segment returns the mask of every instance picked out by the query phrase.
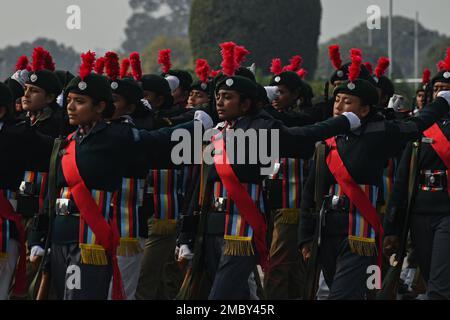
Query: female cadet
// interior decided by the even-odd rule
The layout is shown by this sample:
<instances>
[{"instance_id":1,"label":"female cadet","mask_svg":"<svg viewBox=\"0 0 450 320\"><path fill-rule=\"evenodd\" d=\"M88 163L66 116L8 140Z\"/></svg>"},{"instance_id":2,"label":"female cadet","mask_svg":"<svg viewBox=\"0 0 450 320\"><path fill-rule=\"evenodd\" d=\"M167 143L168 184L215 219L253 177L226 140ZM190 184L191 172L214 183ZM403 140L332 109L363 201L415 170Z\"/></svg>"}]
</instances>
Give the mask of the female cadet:
<instances>
[{"instance_id":1,"label":"female cadet","mask_svg":"<svg viewBox=\"0 0 450 320\"><path fill-rule=\"evenodd\" d=\"M412 209L410 227L412 241L417 254L419 267L427 283L427 299L450 299L450 262L449 258L450 210L450 114L446 113L434 125L424 132L420 144L420 152L417 160L418 172L418 185L413 186L417 191ZM385 253L389 256L398 248L399 240L405 221L409 185L414 182L409 181L410 164L413 146L412 142L406 148L399 166L397 178L385 221L386 235L384 242ZM444 61L445 67L432 79L433 91L433 97L436 101L441 100L438 96L449 97L450 81L450 48Z\"/></svg>"},{"instance_id":2,"label":"female cadet","mask_svg":"<svg viewBox=\"0 0 450 320\"><path fill-rule=\"evenodd\" d=\"M299 245L305 260L311 257L310 251L315 221L307 212L313 211L316 206L314 198L316 184L321 185L320 194L325 196L319 200L322 205L323 220L318 223L317 228L321 228L320 244L318 256L326 281L330 289L329 299L364 299L367 292L367 268L376 262L374 256L379 253L383 230L375 209L377 192L382 180L382 174L385 163L391 157L409 140L417 138L423 130L430 126L444 114L448 112L449 104L445 99L439 98L415 118L408 121L387 121L376 117L374 107L377 103L378 97L376 88L366 80L358 79L361 62L360 55L353 55L349 73L349 80L339 84L335 90L334 117L338 116L347 110L357 114L363 123L360 129L349 134L336 136L326 141L326 161L314 164L324 172L321 181L315 181L315 170L312 170L308 178L303 195L301 208L303 213L299 225ZM378 265L381 262L379 254Z\"/></svg>"},{"instance_id":3,"label":"female cadet","mask_svg":"<svg viewBox=\"0 0 450 320\"><path fill-rule=\"evenodd\" d=\"M95 54L91 52L82 55L83 62L80 68L80 75L71 81L65 90L69 123L79 128L67 138L56 155L55 167L56 195L49 194L55 198L55 216L50 219L51 233L51 261L52 283L57 299L107 299L111 277L113 277L112 299L123 299L124 295L120 272L117 262L116 251L120 243L120 237L117 227L117 193L121 188L121 184L135 158L142 156L148 157L157 150L161 154L170 153L171 144L170 139L172 130L165 129L153 132L135 129L127 125L105 122L114 114L114 108L111 87L106 77L91 72L95 61ZM184 127L193 130L193 121Z\"/></svg>"},{"instance_id":4,"label":"female cadet","mask_svg":"<svg viewBox=\"0 0 450 320\"><path fill-rule=\"evenodd\" d=\"M214 165L210 169L207 179L212 189L212 198L205 201L211 201L211 208L207 216L206 229L198 231L206 234L203 248L196 248L196 254L203 252L205 269L212 282L209 299L249 299L250 293L248 283L249 275L254 271L257 264L261 264L265 269L267 262L267 251L265 240L267 228L263 213L262 182L265 176L261 172L261 162L251 163L248 157L255 155L249 153L250 147L248 140L244 145L246 161L242 164L236 161L244 150L235 145L234 150L234 157L228 160L227 152L231 153L228 144L233 135L231 130L240 129L247 134L260 135L260 129L279 130L280 136L280 150L283 157L304 151L303 156L310 156L310 146L315 141L342 132L347 132L352 124L358 125L358 119L353 113L315 125L299 128L286 128L279 122L257 109L255 104L257 92L256 85L251 79L234 75L239 66L235 62L234 52L236 46L233 42L221 44L223 59L223 77L217 84L215 91L217 110L221 122L216 127L218 134L212 138L211 149L214 149Z\"/></svg>"}]
</instances>

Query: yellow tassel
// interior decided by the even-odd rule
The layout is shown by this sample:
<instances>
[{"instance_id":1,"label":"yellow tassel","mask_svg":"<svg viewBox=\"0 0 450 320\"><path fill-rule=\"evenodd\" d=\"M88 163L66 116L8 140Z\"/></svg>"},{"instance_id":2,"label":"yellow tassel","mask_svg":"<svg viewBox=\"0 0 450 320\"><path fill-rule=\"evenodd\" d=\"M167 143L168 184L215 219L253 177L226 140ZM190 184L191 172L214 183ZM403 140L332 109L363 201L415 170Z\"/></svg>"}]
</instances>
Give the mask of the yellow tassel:
<instances>
[{"instance_id":1,"label":"yellow tassel","mask_svg":"<svg viewBox=\"0 0 450 320\"><path fill-rule=\"evenodd\" d=\"M369 238L365 238L354 236L349 236L348 239L349 245L352 252L361 256L373 256L377 254L377 247L375 241L375 239Z\"/></svg>"},{"instance_id":2,"label":"yellow tassel","mask_svg":"<svg viewBox=\"0 0 450 320\"><path fill-rule=\"evenodd\" d=\"M8 256L9 255L5 252L0 252L0 260L7 260Z\"/></svg>"},{"instance_id":3,"label":"yellow tassel","mask_svg":"<svg viewBox=\"0 0 450 320\"><path fill-rule=\"evenodd\" d=\"M117 255L119 256L130 257L138 254L142 252L143 250L137 238L131 238L124 237L120 238L120 244L117 250Z\"/></svg>"},{"instance_id":4,"label":"yellow tassel","mask_svg":"<svg viewBox=\"0 0 450 320\"><path fill-rule=\"evenodd\" d=\"M283 209L279 209L278 211L279 217L276 221L276 223L287 224L298 224L300 211L299 209L285 208Z\"/></svg>"},{"instance_id":5,"label":"yellow tassel","mask_svg":"<svg viewBox=\"0 0 450 320\"><path fill-rule=\"evenodd\" d=\"M251 238L247 237L243 237L225 236L224 251L224 255L233 256L253 256L254 252L252 243Z\"/></svg>"},{"instance_id":6,"label":"yellow tassel","mask_svg":"<svg viewBox=\"0 0 450 320\"><path fill-rule=\"evenodd\" d=\"M160 235L168 235L175 234L176 232L176 220L174 219L153 219L151 226L151 234Z\"/></svg>"},{"instance_id":7,"label":"yellow tassel","mask_svg":"<svg viewBox=\"0 0 450 320\"><path fill-rule=\"evenodd\" d=\"M108 260L107 258L105 249L100 245L94 244L86 244L80 243L81 258L81 262L84 264L95 265L106 265L108 264Z\"/></svg>"}]
</instances>

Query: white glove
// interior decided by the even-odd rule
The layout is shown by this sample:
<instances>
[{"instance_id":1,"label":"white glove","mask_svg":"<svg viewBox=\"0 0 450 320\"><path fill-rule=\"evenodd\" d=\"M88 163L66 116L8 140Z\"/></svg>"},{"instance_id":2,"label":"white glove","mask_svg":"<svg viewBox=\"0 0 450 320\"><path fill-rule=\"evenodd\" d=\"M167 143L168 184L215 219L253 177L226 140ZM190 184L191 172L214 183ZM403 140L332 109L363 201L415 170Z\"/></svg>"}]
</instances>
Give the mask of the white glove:
<instances>
[{"instance_id":1,"label":"white glove","mask_svg":"<svg viewBox=\"0 0 450 320\"><path fill-rule=\"evenodd\" d=\"M190 250L188 245L181 245L179 249L178 256L178 261L180 261L184 259L189 260L191 260L192 259L194 254Z\"/></svg>"},{"instance_id":2,"label":"white glove","mask_svg":"<svg viewBox=\"0 0 450 320\"><path fill-rule=\"evenodd\" d=\"M57 98L56 100L57 104L61 107L63 107L64 96L64 92L62 92Z\"/></svg>"},{"instance_id":3,"label":"white glove","mask_svg":"<svg viewBox=\"0 0 450 320\"><path fill-rule=\"evenodd\" d=\"M396 94L394 94L391 98L388 105L388 108L394 109L394 111L398 112L398 111L406 108L405 104L405 100L403 96Z\"/></svg>"},{"instance_id":4,"label":"white glove","mask_svg":"<svg viewBox=\"0 0 450 320\"><path fill-rule=\"evenodd\" d=\"M207 130L213 127L213 121L211 117L205 112L200 110L197 110L194 115L194 120L200 121L202 124L205 130Z\"/></svg>"},{"instance_id":5,"label":"white glove","mask_svg":"<svg viewBox=\"0 0 450 320\"><path fill-rule=\"evenodd\" d=\"M279 97L279 90L277 86L267 86L265 87L266 93L270 103L278 97Z\"/></svg>"},{"instance_id":6,"label":"white glove","mask_svg":"<svg viewBox=\"0 0 450 320\"><path fill-rule=\"evenodd\" d=\"M165 78L168 83L172 93L178 88L180 84L180 79L179 81L178 77L171 75L167 75Z\"/></svg>"},{"instance_id":7,"label":"white glove","mask_svg":"<svg viewBox=\"0 0 450 320\"><path fill-rule=\"evenodd\" d=\"M28 70L24 69L25 70L19 70L14 73L11 77L11 79L15 80L20 83L21 86L24 87L26 82L27 80L28 82L28 77L29 73Z\"/></svg>"},{"instance_id":8,"label":"white glove","mask_svg":"<svg viewBox=\"0 0 450 320\"><path fill-rule=\"evenodd\" d=\"M40 246L36 245L32 247L30 253L30 258L35 257L40 257L44 256L45 250Z\"/></svg>"},{"instance_id":9,"label":"white glove","mask_svg":"<svg viewBox=\"0 0 450 320\"><path fill-rule=\"evenodd\" d=\"M350 124L351 131L353 131L357 129L361 126L361 122L359 118L355 113L351 112L343 112L342 115L345 116L348 120Z\"/></svg>"},{"instance_id":10,"label":"white glove","mask_svg":"<svg viewBox=\"0 0 450 320\"><path fill-rule=\"evenodd\" d=\"M437 95L437 97L441 97L445 99L450 106L450 91L440 91Z\"/></svg>"},{"instance_id":11,"label":"white glove","mask_svg":"<svg viewBox=\"0 0 450 320\"><path fill-rule=\"evenodd\" d=\"M147 99L141 99L142 104L149 110L152 110L152 106L151 105L148 101Z\"/></svg>"}]
</instances>

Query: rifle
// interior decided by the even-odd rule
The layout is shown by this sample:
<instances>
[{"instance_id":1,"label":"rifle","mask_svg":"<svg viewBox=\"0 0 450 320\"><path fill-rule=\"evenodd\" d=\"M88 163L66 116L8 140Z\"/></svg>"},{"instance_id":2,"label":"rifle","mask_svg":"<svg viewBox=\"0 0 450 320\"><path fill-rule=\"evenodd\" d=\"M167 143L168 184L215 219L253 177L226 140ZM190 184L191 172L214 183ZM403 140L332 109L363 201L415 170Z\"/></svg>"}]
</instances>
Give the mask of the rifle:
<instances>
[{"instance_id":1,"label":"rifle","mask_svg":"<svg viewBox=\"0 0 450 320\"><path fill-rule=\"evenodd\" d=\"M50 284L50 274L47 269L44 272L44 266L49 258L48 252L50 244L50 237L51 239L53 220L55 211L56 193L56 161L61 145L65 141L61 138L57 138L54 142L50 160L48 193L49 205L49 218L47 234L44 251L44 256L40 260L39 266L35 276L30 285L28 292L31 299L42 300L48 299ZM38 282L40 286L37 286Z\"/></svg>"},{"instance_id":2,"label":"rifle","mask_svg":"<svg viewBox=\"0 0 450 320\"><path fill-rule=\"evenodd\" d=\"M204 240L207 222L208 213L211 205L212 187L212 183L207 180L212 167L209 165L202 164L202 168L201 177L199 183L198 193L194 193L193 202L198 198L194 195L200 195L201 208L200 217L197 233L194 246L194 255L192 263L187 271L181 288L176 298L178 300L206 299L209 291L205 288L207 285L207 276L202 269L204 257Z\"/></svg>"},{"instance_id":3,"label":"rifle","mask_svg":"<svg viewBox=\"0 0 450 320\"><path fill-rule=\"evenodd\" d=\"M408 200L404 223L400 241L399 249L397 254L395 254L395 259L389 268L383 280L382 286L381 290L377 293L376 300L395 300L398 291L399 281L404 259L406 255L406 250L411 218L411 214L417 190L416 186L418 179L419 167L418 163L420 150L420 142L415 141L412 145L412 151L410 163L408 193Z\"/></svg>"},{"instance_id":4,"label":"rifle","mask_svg":"<svg viewBox=\"0 0 450 320\"><path fill-rule=\"evenodd\" d=\"M311 255L306 264L306 277L305 286L303 294L303 299L310 300L315 300L318 287L320 272L318 253L321 242L321 235L322 225L324 221L323 185L324 180L323 178L325 159L325 144L322 142L316 146L315 161L316 166L315 175L315 194L316 214L314 214L315 222L315 230L311 250Z\"/></svg>"}]
</instances>

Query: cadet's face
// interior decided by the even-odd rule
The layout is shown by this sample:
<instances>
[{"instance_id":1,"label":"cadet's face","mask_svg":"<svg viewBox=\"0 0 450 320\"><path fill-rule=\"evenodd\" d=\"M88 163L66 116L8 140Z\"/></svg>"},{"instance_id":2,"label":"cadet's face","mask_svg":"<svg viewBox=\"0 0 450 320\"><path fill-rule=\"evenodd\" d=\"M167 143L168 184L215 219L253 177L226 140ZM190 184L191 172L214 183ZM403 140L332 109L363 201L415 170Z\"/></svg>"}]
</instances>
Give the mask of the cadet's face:
<instances>
[{"instance_id":1,"label":"cadet's face","mask_svg":"<svg viewBox=\"0 0 450 320\"><path fill-rule=\"evenodd\" d=\"M216 96L216 107L220 121L229 121L234 120L240 117L245 115L249 110L251 106L251 100L247 99L241 102L240 96L238 92L231 90L226 90L220 89Z\"/></svg>"},{"instance_id":2,"label":"cadet's face","mask_svg":"<svg viewBox=\"0 0 450 320\"><path fill-rule=\"evenodd\" d=\"M279 93L279 95L272 101L272 105L276 110L281 111L282 111L292 106L296 103L298 96L298 92L294 92L290 90L284 85L278 85Z\"/></svg>"},{"instance_id":3,"label":"cadet's face","mask_svg":"<svg viewBox=\"0 0 450 320\"><path fill-rule=\"evenodd\" d=\"M18 114L19 113L23 112L22 99L23 98L18 98L15 103L15 110Z\"/></svg>"},{"instance_id":4,"label":"cadet's face","mask_svg":"<svg viewBox=\"0 0 450 320\"><path fill-rule=\"evenodd\" d=\"M83 126L90 125L95 122L102 118L102 113L106 107L106 103L102 101L97 105L93 105L93 100L91 97L74 93L69 93L67 99L67 109L69 120L70 125L77 126Z\"/></svg>"},{"instance_id":5,"label":"cadet's face","mask_svg":"<svg viewBox=\"0 0 450 320\"><path fill-rule=\"evenodd\" d=\"M54 95L47 95L45 91L41 88L30 84L25 84L24 95L22 98L22 106L24 111L28 111L35 112L40 110L53 101Z\"/></svg>"},{"instance_id":6,"label":"cadet's face","mask_svg":"<svg viewBox=\"0 0 450 320\"><path fill-rule=\"evenodd\" d=\"M433 99L436 99L437 95L440 91L446 91L450 90L450 83L440 82L436 82L433 87Z\"/></svg>"},{"instance_id":7,"label":"cadet's face","mask_svg":"<svg viewBox=\"0 0 450 320\"><path fill-rule=\"evenodd\" d=\"M124 115L131 114L134 112L135 106L133 105L128 105L127 101L126 100L123 96L117 94L113 94L113 99L115 107L115 111L113 115L112 119L116 119Z\"/></svg>"},{"instance_id":8,"label":"cadet's face","mask_svg":"<svg viewBox=\"0 0 450 320\"><path fill-rule=\"evenodd\" d=\"M172 94L174 101L174 105L178 104L183 105L185 105L188 99L188 92L185 91L179 86Z\"/></svg>"},{"instance_id":9,"label":"cadet's face","mask_svg":"<svg viewBox=\"0 0 450 320\"><path fill-rule=\"evenodd\" d=\"M164 97L162 96L157 95L155 92L149 91L144 91L144 99L145 99L149 102L152 107L153 108L157 109L161 108L164 103Z\"/></svg>"},{"instance_id":10,"label":"cadet's face","mask_svg":"<svg viewBox=\"0 0 450 320\"><path fill-rule=\"evenodd\" d=\"M344 112L352 112L356 114L360 119L366 117L370 110L370 107L366 105L362 105L362 102L360 98L356 96L341 93L337 93L334 104L334 117L340 116Z\"/></svg>"},{"instance_id":11,"label":"cadet's face","mask_svg":"<svg viewBox=\"0 0 450 320\"><path fill-rule=\"evenodd\" d=\"M419 109L419 110L423 108L425 101L425 93L423 91L419 91L416 96L416 102L417 106Z\"/></svg>"},{"instance_id":12,"label":"cadet's face","mask_svg":"<svg viewBox=\"0 0 450 320\"><path fill-rule=\"evenodd\" d=\"M191 90L191 92L190 92L187 104L188 107L193 107L201 105L206 104L209 102L209 98L208 94L202 91L198 90Z\"/></svg>"}]
</instances>

